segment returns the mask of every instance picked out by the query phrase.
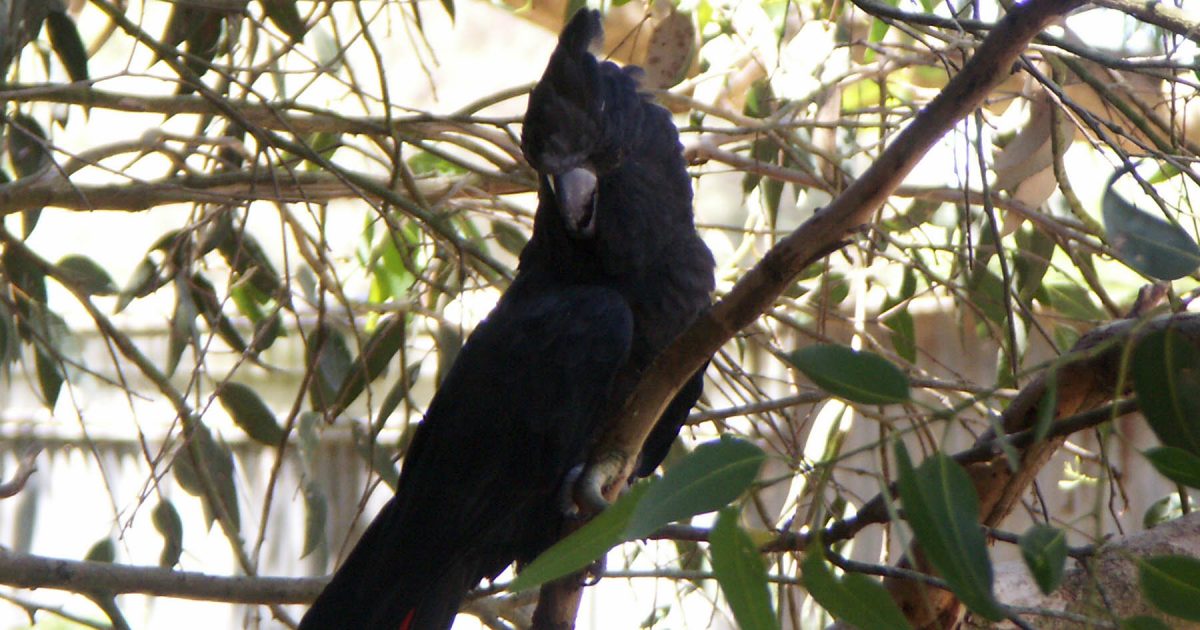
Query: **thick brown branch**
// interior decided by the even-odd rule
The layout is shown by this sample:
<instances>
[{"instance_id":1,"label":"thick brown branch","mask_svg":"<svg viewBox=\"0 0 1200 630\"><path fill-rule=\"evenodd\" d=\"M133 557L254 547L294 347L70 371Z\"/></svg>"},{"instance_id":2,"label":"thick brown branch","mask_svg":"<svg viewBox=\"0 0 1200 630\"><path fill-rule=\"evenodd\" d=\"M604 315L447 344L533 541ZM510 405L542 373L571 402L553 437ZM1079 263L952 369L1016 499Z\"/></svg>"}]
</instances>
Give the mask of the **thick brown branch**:
<instances>
[{"instance_id":1,"label":"thick brown branch","mask_svg":"<svg viewBox=\"0 0 1200 630\"><path fill-rule=\"evenodd\" d=\"M1081 0L1035 0L1015 7L997 26L966 65L895 139L868 170L825 208L771 249L730 291L659 356L627 402L617 422L593 453L593 467L584 480L590 490L619 487L629 472L646 435L680 385L731 337L769 309L797 275L870 219L922 157L952 126L980 105L993 88L1007 77L1013 64L1031 40L1052 21L1081 5Z\"/></svg>"}]
</instances>

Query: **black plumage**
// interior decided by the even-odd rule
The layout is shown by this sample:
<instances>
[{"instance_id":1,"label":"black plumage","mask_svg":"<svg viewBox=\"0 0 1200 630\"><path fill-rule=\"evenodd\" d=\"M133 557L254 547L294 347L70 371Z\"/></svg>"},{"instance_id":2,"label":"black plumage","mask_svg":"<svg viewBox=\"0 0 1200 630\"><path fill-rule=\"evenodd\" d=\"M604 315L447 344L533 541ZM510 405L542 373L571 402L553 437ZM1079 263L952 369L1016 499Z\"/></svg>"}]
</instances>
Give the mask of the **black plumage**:
<instances>
[{"instance_id":1,"label":"black plumage","mask_svg":"<svg viewBox=\"0 0 1200 630\"><path fill-rule=\"evenodd\" d=\"M585 461L589 448L654 356L707 306L713 285L713 258L694 230L690 182L671 115L637 92L639 69L598 61L588 49L602 37L599 13L584 9L569 22L530 101L523 128L523 151L539 177L539 201L532 238L521 254L517 276L494 309L469 338L438 390L408 450L396 494L378 515L302 621L301 629L436 630L449 627L466 591L515 562L527 562L559 538L565 518L561 498L569 470ZM637 473L647 475L661 462L701 390L699 372L670 405L647 441Z\"/></svg>"}]
</instances>

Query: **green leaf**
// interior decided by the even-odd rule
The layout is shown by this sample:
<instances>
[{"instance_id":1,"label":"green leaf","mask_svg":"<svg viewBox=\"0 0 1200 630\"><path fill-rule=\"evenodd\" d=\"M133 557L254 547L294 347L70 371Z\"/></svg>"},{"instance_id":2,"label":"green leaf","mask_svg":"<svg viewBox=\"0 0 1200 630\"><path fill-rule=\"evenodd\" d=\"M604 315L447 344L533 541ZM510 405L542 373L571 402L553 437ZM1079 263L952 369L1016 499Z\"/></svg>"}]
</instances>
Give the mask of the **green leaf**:
<instances>
[{"instance_id":1,"label":"green leaf","mask_svg":"<svg viewBox=\"0 0 1200 630\"><path fill-rule=\"evenodd\" d=\"M1058 404L1057 370L1052 367L1047 373L1043 395L1038 405L1035 426L1035 442L1040 442L1048 435L1057 414Z\"/></svg>"},{"instance_id":2,"label":"green leaf","mask_svg":"<svg viewBox=\"0 0 1200 630\"><path fill-rule=\"evenodd\" d=\"M407 161L408 166L415 176L430 176L434 175L449 176L463 175L467 173L465 168L429 151L419 150L412 155Z\"/></svg>"},{"instance_id":3,"label":"green leaf","mask_svg":"<svg viewBox=\"0 0 1200 630\"><path fill-rule=\"evenodd\" d=\"M699 514L718 510L736 499L753 483L765 459L763 451L753 444L739 439L723 437L719 440L703 444L667 470L662 479L647 492L647 497L634 512L624 536L628 539L644 538L664 525Z\"/></svg>"},{"instance_id":4,"label":"green leaf","mask_svg":"<svg viewBox=\"0 0 1200 630\"><path fill-rule=\"evenodd\" d=\"M1019 545L1023 559L1043 594L1049 595L1060 585L1063 577L1067 555L1065 532L1056 528L1036 523L1019 538Z\"/></svg>"},{"instance_id":5,"label":"green leaf","mask_svg":"<svg viewBox=\"0 0 1200 630\"><path fill-rule=\"evenodd\" d=\"M454 0L439 0L441 5L446 12L450 18L452 23L456 20L456 10Z\"/></svg>"},{"instance_id":6,"label":"green leaf","mask_svg":"<svg viewBox=\"0 0 1200 630\"><path fill-rule=\"evenodd\" d=\"M157 287L158 279L157 267L151 259L145 258L140 262L131 275L129 280L119 294L114 312L119 313L133 301L133 299L148 295Z\"/></svg>"},{"instance_id":7,"label":"green leaf","mask_svg":"<svg viewBox=\"0 0 1200 630\"><path fill-rule=\"evenodd\" d=\"M33 117L20 113L13 115L8 126L7 146L10 159L18 178L30 177L49 167L52 162L47 143L47 136L41 125ZM26 225L26 232L31 231L32 226Z\"/></svg>"},{"instance_id":8,"label":"green leaf","mask_svg":"<svg viewBox=\"0 0 1200 630\"><path fill-rule=\"evenodd\" d=\"M1170 327L1147 335L1137 345L1131 363L1134 389L1140 408L1160 442L1180 448L1194 455L1200 455L1200 352Z\"/></svg>"},{"instance_id":9,"label":"green leaf","mask_svg":"<svg viewBox=\"0 0 1200 630\"><path fill-rule=\"evenodd\" d=\"M200 498L207 522L210 526L218 517L217 505L223 507L236 534L240 530L240 517L235 482L233 454L227 445L216 441L207 427L198 421L194 421L189 437L175 455L172 466L176 479L185 491ZM202 470L210 483L205 483ZM213 492L210 496L209 487Z\"/></svg>"},{"instance_id":10,"label":"green leaf","mask_svg":"<svg viewBox=\"0 0 1200 630\"><path fill-rule=\"evenodd\" d=\"M738 525L738 509L728 506L720 511L710 539L713 570L740 629L745 630L766 630L780 627L772 609L763 559L748 535Z\"/></svg>"},{"instance_id":11,"label":"green leaf","mask_svg":"<svg viewBox=\"0 0 1200 630\"><path fill-rule=\"evenodd\" d=\"M386 394L378 409L375 420L376 426L382 426L404 399L416 382L420 372L421 362L414 362L407 367L404 378L398 378Z\"/></svg>"},{"instance_id":12,"label":"green leaf","mask_svg":"<svg viewBox=\"0 0 1200 630\"><path fill-rule=\"evenodd\" d=\"M85 561L110 563L114 562L115 558L116 550L114 541L110 538L106 537L94 543L85 556Z\"/></svg>"},{"instance_id":13,"label":"green leaf","mask_svg":"<svg viewBox=\"0 0 1200 630\"><path fill-rule=\"evenodd\" d=\"M328 505L325 497L315 482L309 481L304 485L305 513L305 537L300 558L306 557L325 543L325 533L328 516Z\"/></svg>"},{"instance_id":14,"label":"green leaf","mask_svg":"<svg viewBox=\"0 0 1200 630\"><path fill-rule=\"evenodd\" d=\"M111 295L117 292L117 288L108 272L93 260L85 256L79 255L68 255L59 260L56 265L58 273L62 279L83 292L90 295Z\"/></svg>"},{"instance_id":15,"label":"green leaf","mask_svg":"<svg viewBox=\"0 0 1200 630\"><path fill-rule=\"evenodd\" d=\"M393 314L382 320L364 347L361 355L353 361L338 393L335 398L338 408L343 409L350 405L362 392L366 384L371 382L382 373L388 364L398 353L406 337L406 318L404 314Z\"/></svg>"},{"instance_id":16,"label":"green leaf","mask_svg":"<svg viewBox=\"0 0 1200 630\"><path fill-rule=\"evenodd\" d=\"M1144 615L1140 615L1121 620L1119 628L1122 630L1171 630L1170 626L1156 618Z\"/></svg>"},{"instance_id":17,"label":"green leaf","mask_svg":"<svg viewBox=\"0 0 1200 630\"><path fill-rule=\"evenodd\" d=\"M59 361L39 348L35 351L35 365L39 384L44 401L49 409L53 410L60 392L64 377Z\"/></svg>"},{"instance_id":18,"label":"green leaf","mask_svg":"<svg viewBox=\"0 0 1200 630\"><path fill-rule=\"evenodd\" d=\"M160 555L159 566L163 568L171 568L178 564L182 551L183 528L181 519L174 505L168 500L164 499L157 504L152 513L152 521L155 528L164 539L163 549Z\"/></svg>"},{"instance_id":19,"label":"green leaf","mask_svg":"<svg viewBox=\"0 0 1200 630\"><path fill-rule=\"evenodd\" d=\"M1109 241L1118 257L1130 267L1148 276L1161 280L1175 280L1194 272L1200 265L1200 245L1179 225L1142 211L1118 195L1112 185L1127 171L1123 169L1110 178L1102 200L1102 213Z\"/></svg>"},{"instance_id":20,"label":"green leaf","mask_svg":"<svg viewBox=\"0 0 1200 630\"><path fill-rule=\"evenodd\" d=\"M957 463L941 452L933 453L915 470L903 444L896 441L895 448L899 472L898 487L904 510L904 515L926 557L942 576L955 594L971 610L989 620L997 621L1005 617L992 592L993 571L986 549L986 542L979 523L979 501L968 475Z\"/></svg>"},{"instance_id":21,"label":"green leaf","mask_svg":"<svg viewBox=\"0 0 1200 630\"><path fill-rule=\"evenodd\" d=\"M1178 492L1174 492L1156 501L1149 506L1143 515L1143 528L1149 530L1163 523L1168 522L1180 517L1182 514L1182 506Z\"/></svg>"},{"instance_id":22,"label":"green leaf","mask_svg":"<svg viewBox=\"0 0 1200 630\"><path fill-rule=\"evenodd\" d=\"M846 346L831 344L816 344L791 353L788 357L790 362L816 384L829 393L853 402L878 405L904 402L910 399L909 383L904 373L887 360L873 353L854 350Z\"/></svg>"},{"instance_id":23,"label":"green leaf","mask_svg":"<svg viewBox=\"0 0 1200 630\"><path fill-rule=\"evenodd\" d=\"M353 424L352 429L352 435L356 450L363 459L370 464L372 472L379 474L381 478L394 492L398 485L399 473L392 459L390 451L382 446L368 434L364 432L358 424Z\"/></svg>"},{"instance_id":24,"label":"green leaf","mask_svg":"<svg viewBox=\"0 0 1200 630\"><path fill-rule=\"evenodd\" d=\"M491 223L492 232L495 239L503 249L514 255L518 255L524 248L528 241L528 235L508 222L501 220L493 220Z\"/></svg>"},{"instance_id":25,"label":"green leaf","mask_svg":"<svg viewBox=\"0 0 1200 630\"><path fill-rule=\"evenodd\" d=\"M1173 447L1155 447L1144 451L1143 455L1147 458L1158 472L1174 482L1192 488L1200 489L1200 457L1181 449Z\"/></svg>"},{"instance_id":26,"label":"green leaf","mask_svg":"<svg viewBox=\"0 0 1200 630\"><path fill-rule=\"evenodd\" d=\"M343 335L331 326L322 322L310 336L306 345L307 365L315 367L315 372L311 381L310 392L310 401L315 410L327 410L338 400L337 393L342 386L352 365L351 355Z\"/></svg>"},{"instance_id":27,"label":"green leaf","mask_svg":"<svg viewBox=\"0 0 1200 630\"><path fill-rule=\"evenodd\" d=\"M602 556L610 549L626 539L624 535L634 511L641 502L642 498L658 480L638 482L610 506L586 524L551 547L522 569L510 586L512 592L527 590L583 569Z\"/></svg>"},{"instance_id":28,"label":"green leaf","mask_svg":"<svg viewBox=\"0 0 1200 630\"><path fill-rule=\"evenodd\" d=\"M293 43L298 43L302 41L307 31L307 27L297 8L295 0L261 0L264 12L269 20L285 34L290 38Z\"/></svg>"},{"instance_id":29,"label":"green leaf","mask_svg":"<svg viewBox=\"0 0 1200 630\"><path fill-rule=\"evenodd\" d=\"M1141 589L1146 598L1160 610L1173 616L1193 621L1200 621L1200 559L1175 555L1166 555L1143 558L1138 560Z\"/></svg>"},{"instance_id":30,"label":"green leaf","mask_svg":"<svg viewBox=\"0 0 1200 630\"><path fill-rule=\"evenodd\" d=\"M277 447L283 442L284 432L279 425L274 414L253 389L245 385L234 382L226 382L217 389L217 396L221 404L240 428L252 439L267 446Z\"/></svg>"},{"instance_id":31,"label":"green leaf","mask_svg":"<svg viewBox=\"0 0 1200 630\"><path fill-rule=\"evenodd\" d=\"M899 356L910 362L915 363L917 359L917 352L914 317L906 310L900 310L884 320L883 324L891 330L890 338L893 348Z\"/></svg>"},{"instance_id":32,"label":"green leaf","mask_svg":"<svg viewBox=\"0 0 1200 630\"><path fill-rule=\"evenodd\" d=\"M805 587L816 602L836 619L843 621L862 630L889 630L912 627L886 590L878 581L863 575L851 573L838 580L824 561L819 543L811 546L802 563L802 574Z\"/></svg>"},{"instance_id":33,"label":"green leaf","mask_svg":"<svg viewBox=\"0 0 1200 630\"><path fill-rule=\"evenodd\" d=\"M176 305L171 319L168 337L168 350L166 367L167 375L173 375L188 344L194 340L196 336L195 320L198 314L198 310L192 296L189 284L180 273L180 277L175 283Z\"/></svg>"},{"instance_id":34,"label":"green leaf","mask_svg":"<svg viewBox=\"0 0 1200 630\"><path fill-rule=\"evenodd\" d=\"M46 19L46 24L52 48L63 64L71 81L81 81L89 79L87 52L74 21L64 12L51 10Z\"/></svg>"}]
</instances>

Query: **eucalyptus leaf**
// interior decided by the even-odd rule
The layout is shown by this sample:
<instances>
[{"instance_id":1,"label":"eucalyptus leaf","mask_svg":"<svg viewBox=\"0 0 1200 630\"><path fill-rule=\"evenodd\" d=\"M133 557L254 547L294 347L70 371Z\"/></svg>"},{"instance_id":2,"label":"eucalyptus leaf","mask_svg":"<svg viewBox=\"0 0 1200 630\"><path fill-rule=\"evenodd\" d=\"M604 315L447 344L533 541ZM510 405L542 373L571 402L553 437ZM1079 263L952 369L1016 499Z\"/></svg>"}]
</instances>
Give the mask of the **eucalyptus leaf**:
<instances>
[{"instance_id":1,"label":"eucalyptus leaf","mask_svg":"<svg viewBox=\"0 0 1200 630\"><path fill-rule=\"evenodd\" d=\"M1144 336L1135 349L1130 366L1134 389L1140 408L1160 442L1182 449L1200 457L1200 352L1185 338L1173 329L1169 327Z\"/></svg>"},{"instance_id":2,"label":"eucalyptus leaf","mask_svg":"<svg viewBox=\"0 0 1200 630\"><path fill-rule=\"evenodd\" d=\"M152 521L156 530L164 539L163 548L160 554L159 566L163 568L172 568L178 563L182 553L183 526L182 521L174 505L168 500L164 499L157 504L152 513Z\"/></svg>"},{"instance_id":3,"label":"eucalyptus leaf","mask_svg":"<svg viewBox=\"0 0 1200 630\"><path fill-rule=\"evenodd\" d=\"M1200 622L1200 559L1176 555L1164 555L1138 559L1139 577L1142 591L1146 598L1160 610L1173 616L1195 622Z\"/></svg>"},{"instance_id":4,"label":"eucalyptus leaf","mask_svg":"<svg viewBox=\"0 0 1200 630\"><path fill-rule=\"evenodd\" d=\"M636 508L653 485L655 481L642 481L635 485L610 506L586 524L548 549L521 570L510 586L512 592L527 590L583 569L602 556L610 549L626 539L624 534Z\"/></svg>"},{"instance_id":5,"label":"eucalyptus leaf","mask_svg":"<svg viewBox=\"0 0 1200 630\"><path fill-rule=\"evenodd\" d=\"M117 292L117 288L108 272L92 259L81 255L68 255L58 261L56 267L62 279L86 294L93 295L111 295Z\"/></svg>"},{"instance_id":6,"label":"eucalyptus leaf","mask_svg":"<svg viewBox=\"0 0 1200 630\"><path fill-rule=\"evenodd\" d=\"M960 465L941 452L933 453L915 469L902 442L896 442L895 450L899 471L899 492L904 510L904 517L926 557L942 576L956 596L971 610L989 620L998 621L1005 617L992 592L993 570L987 551L986 542L979 523L979 501L969 477Z\"/></svg>"},{"instance_id":7,"label":"eucalyptus leaf","mask_svg":"<svg viewBox=\"0 0 1200 630\"><path fill-rule=\"evenodd\" d=\"M115 561L116 549L114 541L110 538L106 537L94 543L85 556L84 560L94 562L111 563Z\"/></svg>"},{"instance_id":8,"label":"eucalyptus leaf","mask_svg":"<svg viewBox=\"0 0 1200 630\"><path fill-rule=\"evenodd\" d=\"M829 393L853 402L876 405L906 402L911 398L909 384L906 375L889 361L873 353L854 350L846 346L831 344L816 344L788 354L789 361L816 384Z\"/></svg>"},{"instance_id":9,"label":"eucalyptus leaf","mask_svg":"<svg viewBox=\"0 0 1200 630\"><path fill-rule=\"evenodd\" d=\"M1182 449L1171 447L1155 447L1144 451L1143 455L1147 458L1158 472L1174 482L1192 488L1200 489L1200 457Z\"/></svg>"},{"instance_id":10,"label":"eucalyptus leaf","mask_svg":"<svg viewBox=\"0 0 1200 630\"><path fill-rule=\"evenodd\" d=\"M855 574L846 574L840 581L824 561L819 543L810 546L801 565L804 586L815 601L836 619L852 625L862 630L892 630L912 627L886 590L878 581L866 576Z\"/></svg>"},{"instance_id":11,"label":"eucalyptus leaf","mask_svg":"<svg viewBox=\"0 0 1200 630\"><path fill-rule=\"evenodd\" d=\"M252 439L264 445L275 447L280 446L284 438L284 432L277 422L275 415L253 389L243 384L234 382L226 382L217 389L217 397L236 424Z\"/></svg>"},{"instance_id":12,"label":"eucalyptus leaf","mask_svg":"<svg viewBox=\"0 0 1200 630\"><path fill-rule=\"evenodd\" d=\"M1119 195L1112 186L1125 170L1121 170L1109 180L1102 201L1102 213L1109 242L1120 259L1132 268L1148 276L1161 280L1175 280L1194 272L1200 265L1200 247L1189 233L1177 224L1142 211Z\"/></svg>"},{"instance_id":13,"label":"eucalyptus leaf","mask_svg":"<svg viewBox=\"0 0 1200 630\"><path fill-rule=\"evenodd\" d=\"M703 444L667 470L664 476L647 493L646 500L640 504L630 520L625 536L629 539L643 538L667 524L699 514L718 510L736 499L753 483L765 459L765 453L755 445L740 439L724 437L719 440Z\"/></svg>"},{"instance_id":14,"label":"eucalyptus leaf","mask_svg":"<svg viewBox=\"0 0 1200 630\"><path fill-rule=\"evenodd\" d=\"M720 511L710 537L713 570L741 630L769 630L779 628L779 623L772 609L763 557L749 537L737 524L739 511L731 506Z\"/></svg>"},{"instance_id":15,"label":"eucalyptus leaf","mask_svg":"<svg viewBox=\"0 0 1200 630\"><path fill-rule=\"evenodd\" d=\"M1064 573L1067 556L1066 533L1060 529L1036 523L1020 537L1018 543L1025 563L1043 594L1050 595L1061 583Z\"/></svg>"},{"instance_id":16,"label":"eucalyptus leaf","mask_svg":"<svg viewBox=\"0 0 1200 630\"><path fill-rule=\"evenodd\" d=\"M325 534L328 518L328 504L323 492L312 480L304 484L305 514L305 534L303 547L301 553L301 558L306 557L325 543Z\"/></svg>"},{"instance_id":17,"label":"eucalyptus leaf","mask_svg":"<svg viewBox=\"0 0 1200 630\"><path fill-rule=\"evenodd\" d=\"M74 20L64 12L51 10L47 17L46 24L51 46L65 67L68 75L72 81L86 81L89 77L87 51Z\"/></svg>"}]
</instances>

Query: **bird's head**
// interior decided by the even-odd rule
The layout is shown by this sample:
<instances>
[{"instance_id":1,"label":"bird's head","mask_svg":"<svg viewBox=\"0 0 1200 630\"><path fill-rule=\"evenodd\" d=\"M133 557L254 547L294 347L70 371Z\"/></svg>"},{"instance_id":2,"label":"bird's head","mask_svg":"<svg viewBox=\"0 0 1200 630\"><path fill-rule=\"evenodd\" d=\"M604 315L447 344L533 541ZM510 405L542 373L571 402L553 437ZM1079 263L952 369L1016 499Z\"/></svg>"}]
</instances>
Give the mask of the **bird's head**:
<instances>
[{"instance_id":1,"label":"bird's head","mask_svg":"<svg viewBox=\"0 0 1200 630\"><path fill-rule=\"evenodd\" d=\"M596 230L596 198L598 178L609 165L604 145L605 93L600 65L591 50L603 42L603 29L599 12L588 9L579 10L563 31L541 79L531 94L523 126L522 146L526 159L538 171L542 192L552 198L569 233L576 238L591 237Z\"/></svg>"},{"instance_id":2,"label":"bird's head","mask_svg":"<svg viewBox=\"0 0 1200 630\"><path fill-rule=\"evenodd\" d=\"M567 24L538 84L531 93L523 127L522 148L527 161L539 174L539 202L533 236L521 261L552 261L570 274L584 267L609 275L623 274L649 263L678 234L692 232L691 184L674 123L668 111L652 102L640 87L641 69L599 60L592 51L604 39L599 12L582 8Z\"/></svg>"}]
</instances>

